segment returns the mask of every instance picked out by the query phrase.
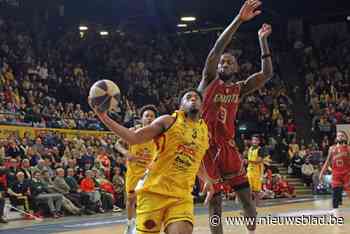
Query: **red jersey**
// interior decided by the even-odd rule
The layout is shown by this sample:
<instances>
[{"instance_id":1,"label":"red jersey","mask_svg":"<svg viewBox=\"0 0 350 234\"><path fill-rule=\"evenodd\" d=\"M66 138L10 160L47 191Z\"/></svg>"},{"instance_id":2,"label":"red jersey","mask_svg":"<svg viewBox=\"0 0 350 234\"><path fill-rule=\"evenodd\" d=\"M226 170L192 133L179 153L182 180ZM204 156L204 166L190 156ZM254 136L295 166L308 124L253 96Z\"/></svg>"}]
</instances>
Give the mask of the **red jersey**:
<instances>
[{"instance_id":1,"label":"red jersey","mask_svg":"<svg viewBox=\"0 0 350 234\"><path fill-rule=\"evenodd\" d=\"M341 174L350 172L350 147L347 145L341 145L337 146L333 146L331 150L332 166L333 175L334 174Z\"/></svg>"},{"instance_id":2,"label":"red jersey","mask_svg":"<svg viewBox=\"0 0 350 234\"><path fill-rule=\"evenodd\" d=\"M223 144L234 139L235 133L235 125L237 112L239 103L241 86L238 83L227 85L220 79L216 79L208 86L204 96L203 114L203 118L208 126L210 137L210 144Z\"/></svg>"}]
</instances>

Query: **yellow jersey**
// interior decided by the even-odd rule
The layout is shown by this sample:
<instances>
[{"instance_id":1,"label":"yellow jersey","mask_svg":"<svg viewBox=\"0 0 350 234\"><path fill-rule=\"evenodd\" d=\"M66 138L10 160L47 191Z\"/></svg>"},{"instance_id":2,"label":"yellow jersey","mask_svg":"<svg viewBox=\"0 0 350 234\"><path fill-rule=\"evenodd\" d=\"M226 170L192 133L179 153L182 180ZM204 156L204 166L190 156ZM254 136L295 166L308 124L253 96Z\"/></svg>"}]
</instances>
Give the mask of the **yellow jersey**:
<instances>
[{"instance_id":1,"label":"yellow jersey","mask_svg":"<svg viewBox=\"0 0 350 234\"><path fill-rule=\"evenodd\" d=\"M259 174L263 173L263 162L262 162L259 164L248 163L247 173L252 173ZM257 161L259 157L259 153L260 147L255 147L257 148L251 147L250 147L248 151L248 160L251 161Z\"/></svg>"},{"instance_id":2,"label":"yellow jersey","mask_svg":"<svg viewBox=\"0 0 350 234\"><path fill-rule=\"evenodd\" d=\"M196 122L186 119L184 111L176 111L173 115L176 119L172 126L165 132L156 138L155 141L157 145L157 155L152 164L152 166L146 173L143 179L140 180L135 191L139 192L149 192L172 197L185 198L191 197L196 175L198 171L203 157L209 146L208 133L208 127L202 119Z\"/></svg>"},{"instance_id":3,"label":"yellow jersey","mask_svg":"<svg viewBox=\"0 0 350 234\"><path fill-rule=\"evenodd\" d=\"M133 175L141 175L145 173L145 171L151 163L155 156L157 151L157 149L156 145L153 140L142 144L131 145L129 148L129 151L132 156L137 158L137 160L135 161L131 161L127 162L127 166L128 174ZM137 125L136 129L140 127L138 126Z\"/></svg>"}]
</instances>

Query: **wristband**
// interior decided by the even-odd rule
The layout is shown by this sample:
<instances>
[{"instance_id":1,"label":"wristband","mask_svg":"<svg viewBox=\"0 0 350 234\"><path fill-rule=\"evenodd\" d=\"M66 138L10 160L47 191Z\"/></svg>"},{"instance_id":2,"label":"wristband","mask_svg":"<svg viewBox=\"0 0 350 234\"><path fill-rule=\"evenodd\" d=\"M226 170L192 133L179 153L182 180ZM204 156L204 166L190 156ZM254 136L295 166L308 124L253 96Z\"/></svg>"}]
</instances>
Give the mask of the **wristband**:
<instances>
[{"instance_id":1,"label":"wristband","mask_svg":"<svg viewBox=\"0 0 350 234\"><path fill-rule=\"evenodd\" d=\"M264 54L266 55L262 55L261 58L262 59L268 58L273 56L270 54Z\"/></svg>"}]
</instances>

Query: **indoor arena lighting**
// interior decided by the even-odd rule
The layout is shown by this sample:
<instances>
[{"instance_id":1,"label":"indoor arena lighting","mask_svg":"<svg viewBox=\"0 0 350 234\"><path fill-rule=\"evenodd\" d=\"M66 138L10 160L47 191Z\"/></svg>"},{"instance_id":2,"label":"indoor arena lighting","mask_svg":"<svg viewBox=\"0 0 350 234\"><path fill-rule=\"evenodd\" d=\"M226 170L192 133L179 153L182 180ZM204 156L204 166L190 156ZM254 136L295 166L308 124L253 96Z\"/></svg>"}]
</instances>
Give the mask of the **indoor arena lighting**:
<instances>
[{"instance_id":1,"label":"indoor arena lighting","mask_svg":"<svg viewBox=\"0 0 350 234\"><path fill-rule=\"evenodd\" d=\"M79 30L82 31L87 31L88 29L88 27L86 26L79 26Z\"/></svg>"},{"instance_id":2,"label":"indoor arena lighting","mask_svg":"<svg viewBox=\"0 0 350 234\"><path fill-rule=\"evenodd\" d=\"M186 28L187 26L187 24L178 24L177 27L182 28Z\"/></svg>"},{"instance_id":3,"label":"indoor arena lighting","mask_svg":"<svg viewBox=\"0 0 350 234\"><path fill-rule=\"evenodd\" d=\"M189 22L196 21L196 17L190 16L186 16L188 17L181 17L181 21Z\"/></svg>"},{"instance_id":4,"label":"indoor arena lighting","mask_svg":"<svg viewBox=\"0 0 350 234\"><path fill-rule=\"evenodd\" d=\"M350 16L347 16L346 20L347 18L347 21L350 21Z\"/></svg>"},{"instance_id":5,"label":"indoor arena lighting","mask_svg":"<svg viewBox=\"0 0 350 234\"><path fill-rule=\"evenodd\" d=\"M105 36L109 35L109 32L105 31L101 31L100 34L101 36Z\"/></svg>"}]
</instances>

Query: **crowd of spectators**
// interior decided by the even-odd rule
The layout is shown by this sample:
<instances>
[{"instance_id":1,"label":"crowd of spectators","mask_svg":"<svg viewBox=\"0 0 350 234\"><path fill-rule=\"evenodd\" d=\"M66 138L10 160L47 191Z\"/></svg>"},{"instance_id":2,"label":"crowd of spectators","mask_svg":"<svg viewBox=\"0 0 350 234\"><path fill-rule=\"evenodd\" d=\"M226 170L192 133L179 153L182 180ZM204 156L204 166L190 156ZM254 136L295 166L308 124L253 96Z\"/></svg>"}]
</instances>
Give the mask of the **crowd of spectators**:
<instances>
[{"instance_id":1,"label":"crowd of spectators","mask_svg":"<svg viewBox=\"0 0 350 234\"><path fill-rule=\"evenodd\" d=\"M310 114L312 117L312 127L314 135L313 138L320 144L325 137L332 139L335 135L335 126L338 124L346 124L350 123L350 108L349 97L350 85L349 80L350 68L349 64L350 60L350 56L348 52L350 48L348 41L337 38L332 37L323 39L320 46L304 46L298 50L301 64L301 75L304 79L306 84L306 101L309 106Z\"/></svg>"},{"instance_id":2,"label":"crowd of spectators","mask_svg":"<svg viewBox=\"0 0 350 234\"><path fill-rule=\"evenodd\" d=\"M156 104L161 114L170 113L178 108L177 95L183 89L197 86L201 78L201 70L208 52L217 37L216 33L185 35L171 35L153 36L123 33L111 33L107 38L92 33L80 34L76 31L68 32L57 39L42 37L39 41L24 23L7 19L0 19L0 124L22 125L46 128L101 130L105 127L98 121L87 105L88 90L92 83L99 79L106 78L114 81L121 87L122 95L118 109L111 116L128 127L134 124L139 108L145 104ZM1 162L0 177L14 207L23 206L24 211L34 211L38 217L45 213L57 218L66 213L78 215L124 208L124 191L125 159L113 149L115 137L94 137L65 139L58 133L44 133L33 139L28 135L22 138L16 135L0 140L0 156ZM258 128L252 127L260 133L266 141L267 152L276 161L285 161L284 155L288 155L288 145L297 134L292 109L293 103L279 70L279 55L278 48L273 48L275 76L265 87L241 100L237 126L245 125L252 129L251 123L255 123ZM260 49L257 42L251 39L257 37L255 32L254 37L250 34L241 34L234 40L233 47L229 49L238 59L240 66L240 78L245 78L260 69ZM291 197L295 195L285 181L277 177L273 179L275 185L272 190L276 195L270 197L286 196L287 187ZM243 153L248 148L244 134L238 134L237 144Z\"/></svg>"},{"instance_id":3,"label":"crowd of spectators","mask_svg":"<svg viewBox=\"0 0 350 234\"><path fill-rule=\"evenodd\" d=\"M306 186L312 186L314 193L329 193L331 189L329 176L332 172L327 172L325 185L321 186L319 184L318 178L321 167L327 156L329 147L334 143L337 124L350 124L350 113L349 90L350 86L349 79L349 65L350 59L349 52L349 41L334 34L329 34L323 37L319 44L310 43L304 44L301 40L297 40L294 45L294 50L299 69L299 76L305 84L305 100L308 106L308 113L311 117L311 142L307 145L303 142L296 142L289 146L289 156L288 171L298 177L302 178Z\"/></svg>"},{"instance_id":4,"label":"crowd of spectators","mask_svg":"<svg viewBox=\"0 0 350 234\"><path fill-rule=\"evenodd\" d=\"M106 211L120 211L124 206L124 176L126 171L124 159L114 148L115 136L78 138L72 139L64 139L61 134L48 132L33 139L28 137L20 138L14 135L7 140L1 140L0 157L0 182L9 196L12 206L16 207L21 205L26 212L34 211L37 217L47 214L57 218L65 213L77 215L85 214L92 214L96 212L102 213Z\"/></svg>"}]
</instances>

